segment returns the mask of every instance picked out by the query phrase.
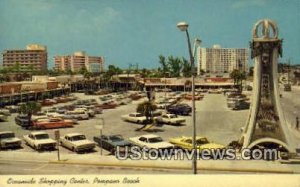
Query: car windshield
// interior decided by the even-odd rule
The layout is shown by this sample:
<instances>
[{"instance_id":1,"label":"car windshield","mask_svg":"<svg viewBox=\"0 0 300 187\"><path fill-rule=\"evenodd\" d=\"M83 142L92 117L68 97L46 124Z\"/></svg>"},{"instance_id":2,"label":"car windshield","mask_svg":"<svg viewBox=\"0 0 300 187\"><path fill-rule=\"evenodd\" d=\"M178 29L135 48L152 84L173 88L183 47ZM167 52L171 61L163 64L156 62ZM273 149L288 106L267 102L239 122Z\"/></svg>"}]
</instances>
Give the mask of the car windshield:
<instances>
[{"instance_id":1,"label":"car windshield","mask_svg":"<svg viewBox=\"0 0 300 187\"><path fill-rule=\"evenodd\" d=\"M36 137L35 138L39 140L42 139L48 139L49 137L49 135L47 134L38 134L34 136Z\"/></svg>"},{"instance_id":2,"label":"car windshield","mask_svg":"<svg viewBox=\"0 0 300 187\"><path fill-rule=\"evenodd\" d=\"M71 137L71 141L75 141L84 140L87 138L83 135L79 135Z\"/></svg>"},{"instance_id":3,"label":"car windshield","mask_svg":"<svg viewBox=\"0 0 300 187\"><path fill-rule=\"evenodd\" d=\"M175 115L171 115L168 117L172 118L176 118L178 116Z\"/></svg>"},{"instance_id":4,"label":"car windshield","mask_svg":"<svg viewBox=\"0 0 300 187\"><path fill-rule=\"evenodd\" d=\"M157 137L153 137L155 138L149 138L148 141L150 143L156 143L164 141L161 139L163 138Z\"/></svg>"},{"instance_id":5,"label":"car windshield","mask_svg":"<svg viewBox=\"0 0 300 187\"><path fill-rule=\"evenodd\" d=\"M110 139L113 141L122 141L123 140L122 136L118 135L114 135L116 136L110 136Z\"/></svg>"},{"instance_id":6,"label":"car windshield","mask_svg":"<svg viewBox=\"0 0 300 187\"><path fill-rule=\"evenodd\" d=\"M0 135L0 139L12 138L15 137L14 133L4 133L6 134L2 134Z\"/></svg>"},{"instance_id":7,"label":"car windshield","mask_svg":"<svg viewBox=\"0 0 300 187\"><path fill-rule=\"evenodd\" d=\"M209 143L207 139L205 138L201 138L196 140L197 145L200 145Z\"/></svg>"}]
</instances>

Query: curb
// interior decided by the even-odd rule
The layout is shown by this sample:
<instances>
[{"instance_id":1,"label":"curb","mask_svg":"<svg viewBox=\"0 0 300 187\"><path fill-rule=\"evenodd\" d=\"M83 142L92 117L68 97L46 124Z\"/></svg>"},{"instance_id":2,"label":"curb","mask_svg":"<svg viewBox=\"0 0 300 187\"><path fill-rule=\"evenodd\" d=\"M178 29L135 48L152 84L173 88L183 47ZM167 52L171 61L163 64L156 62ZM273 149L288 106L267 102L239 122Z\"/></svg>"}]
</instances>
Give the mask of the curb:
<instances>
[{"instance_id":1,"label":"curb","mask_svg":"<svg viewBox=\"0 0 300 187\"><path fill-rule=\"evenodd\" d=\"M99 166L108 167L118 167L123 168L121 167L128 168L137 168L158 169L169 169L187 170L191 170L192 166L173 166L161 165L161 166L146 164L121 163L123 164L117 163L112 163L108 162L104 163L96 162L73 161L50 161L47 163L56 164L60 164L81 165ZM290 174L294 174L295 172L291 170L282 168L280 169L269 169L249 168L242 169L238 168L220 167L207 167L199 166L198 164L197 169L200 170L214 171L239 172L262 173L267 173Z\"/></svg>"}]
</instances>

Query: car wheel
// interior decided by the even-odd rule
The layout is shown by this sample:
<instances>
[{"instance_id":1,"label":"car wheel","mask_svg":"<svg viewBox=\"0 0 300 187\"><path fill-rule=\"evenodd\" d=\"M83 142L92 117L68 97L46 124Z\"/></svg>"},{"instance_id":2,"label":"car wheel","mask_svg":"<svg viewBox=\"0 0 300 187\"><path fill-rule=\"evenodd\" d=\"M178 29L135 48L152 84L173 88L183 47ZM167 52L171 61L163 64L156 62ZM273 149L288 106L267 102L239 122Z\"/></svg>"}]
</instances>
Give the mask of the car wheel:
<instances>
[{"instance_id":1,"label":"car wheel","mask_svg":"<svg viewBox=\"0 0 300 187\"><path fill-rule=\"evenodd\" d=\"M168 125L171 125L171 122L168 122Z\"/></svg>"},{"instance_id":2,"label":"car wheel","mask_svg":"<svg viewBox=\"0 0 300 187\"><path fill-rule=\"evenodd\" d=\"M111 148L110 151L113 155L115 154L116 150L115 148Z\"/></svg>"},{"instance_id":3,"label":"car wheel","mask_svg":"<svg viewBox=\"0 0 300 187\"><path fill-rule=\"evenodd\" d=\"M142 122L138 121L136 122L139 124Z\"/></svg>"},{"instance_id":4,"label":"car wheel","mask_svg":"<svg viewBox=\"0 0 300 187\"><path fill-rule=\"evenodd\" d=\"M76 152L75 146L74 148L73 146L71 150L74 152Z\"/></svg>"}]
</instances>

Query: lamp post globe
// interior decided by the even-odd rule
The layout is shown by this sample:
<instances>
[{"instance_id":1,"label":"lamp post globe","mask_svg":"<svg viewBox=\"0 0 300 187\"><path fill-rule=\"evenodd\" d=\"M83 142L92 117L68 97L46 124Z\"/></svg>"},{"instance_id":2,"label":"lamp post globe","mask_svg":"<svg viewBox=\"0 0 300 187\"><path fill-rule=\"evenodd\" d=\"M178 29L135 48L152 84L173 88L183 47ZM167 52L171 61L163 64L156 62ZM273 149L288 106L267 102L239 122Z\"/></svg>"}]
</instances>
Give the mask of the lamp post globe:
<instances>
[{"instance_id":1,"label":"lamp post globe","mask_svg":"<svg viewBox=\"0 0 300 187\"><path fill-rule=\"evenodd\" d=\"M179 22L177 25L178 28L182 31L186 31L189 25L187 24L189 23L183 22Z\"/></svg>"}]
</instances>

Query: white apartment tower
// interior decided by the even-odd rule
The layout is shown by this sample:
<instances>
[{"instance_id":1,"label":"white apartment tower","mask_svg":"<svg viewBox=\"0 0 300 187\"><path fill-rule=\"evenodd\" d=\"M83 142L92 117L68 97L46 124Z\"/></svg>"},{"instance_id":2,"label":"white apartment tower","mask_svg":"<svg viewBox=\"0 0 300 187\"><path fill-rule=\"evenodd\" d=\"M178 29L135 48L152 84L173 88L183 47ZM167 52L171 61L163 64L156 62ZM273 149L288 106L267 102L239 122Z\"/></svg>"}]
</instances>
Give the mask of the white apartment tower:
<instances>
[{"instance_id":1,"label":"white apartment tower","mask_svg":"<svg viewBox=\"0 0 300 187\"><path fill-rule=\"evenodd\" d=\"M59 56L55 56L54 58L55 64L55 68L58 70L65 71L70 70L73 72L79 71L80 69L85 68L90 72L95 73L103 72L103 70L104 58L101 56L89 56L83 51L77 51L79 52L75 52L73 55Z\"/></svg>"},{"instance_id":2,"label":"white apartment tower","mask_svg":"<svg viewBox=\"0 0 300 187\"><path fill-rule=\"evenodd\" d=\"M235 69L248 72L248 49L242 48L223 48L222 49L220 45L213 45L213 47L211 48L198 48L197 53L198 63L197 74L200 75L201 68L204 72L210 73L229 73L233 71Z\"/></svg>"}]
</instances>

